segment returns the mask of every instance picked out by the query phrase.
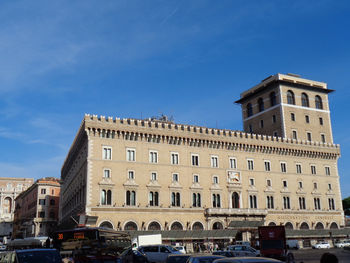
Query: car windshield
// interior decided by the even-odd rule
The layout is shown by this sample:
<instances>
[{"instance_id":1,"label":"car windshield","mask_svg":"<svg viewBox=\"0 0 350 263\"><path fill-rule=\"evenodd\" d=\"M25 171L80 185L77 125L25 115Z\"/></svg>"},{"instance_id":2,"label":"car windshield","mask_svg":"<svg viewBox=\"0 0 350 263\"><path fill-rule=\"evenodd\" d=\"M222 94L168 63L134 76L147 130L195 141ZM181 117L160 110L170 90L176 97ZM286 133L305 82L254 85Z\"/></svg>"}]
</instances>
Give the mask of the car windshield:
<instances>
[{"instance_id":1,"label":"car windshield","mask_svg":"<svg viewBox=\"0 0 350 263\"><path fill-rule=\"evenodd\" d=\"M167 262L168 263L182 263L186 262L189 257L190 256L170 256L172 257L168 257Z\"/></svg>"}]
</instances>

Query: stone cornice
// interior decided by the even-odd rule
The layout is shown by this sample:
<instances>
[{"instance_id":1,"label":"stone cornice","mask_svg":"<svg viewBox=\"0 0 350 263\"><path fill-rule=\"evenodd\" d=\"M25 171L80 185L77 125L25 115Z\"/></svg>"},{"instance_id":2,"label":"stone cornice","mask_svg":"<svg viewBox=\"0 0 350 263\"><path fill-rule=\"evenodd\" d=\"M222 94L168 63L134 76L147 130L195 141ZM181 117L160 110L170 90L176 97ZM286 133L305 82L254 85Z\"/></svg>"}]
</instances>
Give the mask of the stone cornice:
<instances>
[{"instance_id":1,"label":"stone cornice","mask_svg":"<svg viewBox=\"0 0 350 263\"><path fill-rule=\"evenodd\" d=\"M86 114L84 118L85 129L90 137L115 138L136 141L144 141L158 143L164 143L176 145L183 145L195 147L203 147L215 149L221 149L250 152L256 152L270 154L286 155L315 158L330 159L337 159L340 155L340 148L339 144L334 144L300 140L256 134L247 133L240 131L210 128L166 122L150 120L124 119L92 115Z\"/></svg>"}]
</instances>

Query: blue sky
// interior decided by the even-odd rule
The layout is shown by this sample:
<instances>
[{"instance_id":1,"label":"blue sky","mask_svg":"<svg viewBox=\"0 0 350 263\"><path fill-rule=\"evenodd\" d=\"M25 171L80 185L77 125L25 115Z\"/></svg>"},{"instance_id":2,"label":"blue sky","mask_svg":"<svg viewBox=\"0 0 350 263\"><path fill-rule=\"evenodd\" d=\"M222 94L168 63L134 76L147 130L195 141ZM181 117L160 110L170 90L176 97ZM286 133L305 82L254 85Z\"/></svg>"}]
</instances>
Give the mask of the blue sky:
<instances>
[{"instance_id":1,"label":"blue sky","mask_svg":"<svg viewBox=\"0 0 350 263\"><path fill-rule=\"evenodd\" d=\"M329 88L337 90L330 97L334 142L341 144L342 156L339 161L339 171L343 198L350 195L350 142L348 121L350 92L349 82L350 70L350 1L233 1L180 0L176 1L119 1L115 0L93 1L88 0L66 1L0 1L0 177L31 177L60 176L60 168L85 113L122 117L142 118L164 114L174 117L175 122L230 129L242 129L241 108L233 103L241 92L253 86L269 75L277 73L297 73L308 79L327 82Z\"/></svg>"}]
</instances>

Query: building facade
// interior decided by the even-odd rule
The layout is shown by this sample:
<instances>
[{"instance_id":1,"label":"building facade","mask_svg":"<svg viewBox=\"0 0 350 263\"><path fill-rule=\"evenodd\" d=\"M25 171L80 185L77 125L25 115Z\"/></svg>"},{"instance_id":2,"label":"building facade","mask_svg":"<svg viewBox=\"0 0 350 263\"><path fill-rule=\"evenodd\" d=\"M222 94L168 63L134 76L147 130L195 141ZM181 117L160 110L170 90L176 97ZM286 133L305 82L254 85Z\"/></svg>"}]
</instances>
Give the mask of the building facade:
<instances>
[{"instance_id":1,"label":"building facade","mask_svg":"<svg viewBox=\"0 0 350 263\"><path fill-rule=\"evenodd\" d=\"M337 164L340 153L339 145L333 144L327 93L331 92L324 83L303 79L297 76L276 74L244 93L238 101L242 106L244 131L216 129L156 120L123 119L93 115L85 116L62 167L61 174L62 183L60 209L60 224L69 224L72 216L82 214L97 218L93 225L110 227L121 230L207 230L233 228L243 222L260 222L265 225L284 225L289 229L334 229L344 227L344 221ZM297 136L293 137L293 130L297 130ZM294 102L289 99L292 91ZM306 115L310 121L305 123ZM304 92L308 99L306 104ZM294 113L294 121L290 116Z\"/></svg>"},{"instance_id":2,"label":"building facade","mask_svg":"<svg viewBox=\"0 0 350 263\"><path fill-rule=\"evenodd\" d=\"M0 177L0 237L8 236L7 237L11 236L12 232L12 226L14 217L15 203L15 199L21 192L25 190L33 184L34 179L30 178Z\"/></svg>"},{"instance_id":3,"label":"building facade","mask_svg":"<svg viewBox=\"0 0 350 263\"><path fill-rule=\"evenodd\" d=\"M59 178L47 177L45 178L39 179L29 188L18 196L15 201L14 225L13 228L13 237L18 238L42 236L47 236L51 233L54 232L57 226L59 205L60 187Z\"/></svg>"}]
</instances>

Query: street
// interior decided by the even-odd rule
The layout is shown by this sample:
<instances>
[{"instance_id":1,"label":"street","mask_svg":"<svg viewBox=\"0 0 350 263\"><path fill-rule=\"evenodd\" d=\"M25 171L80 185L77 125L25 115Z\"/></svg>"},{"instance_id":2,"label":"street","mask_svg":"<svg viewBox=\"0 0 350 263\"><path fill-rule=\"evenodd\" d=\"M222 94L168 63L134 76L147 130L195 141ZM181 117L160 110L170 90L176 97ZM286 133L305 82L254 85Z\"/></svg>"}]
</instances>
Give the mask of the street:
<instances>
[{"instance_id":1,"label":"street","mask_svg":"<svg viewBox=\"0 0 350 263\"><path fill-rule=\"evenodd\" d=\"M339 263L345 263L350 262L350 251L345 251L342 249L331 248L333 249L305 249L297 250L293 251L294 256L295 258L295 262L298 263L304 262L305 263L319 263L321 258L322 254L327 252L335 254L338 257Z\"/></svg>"}]
</instances>

